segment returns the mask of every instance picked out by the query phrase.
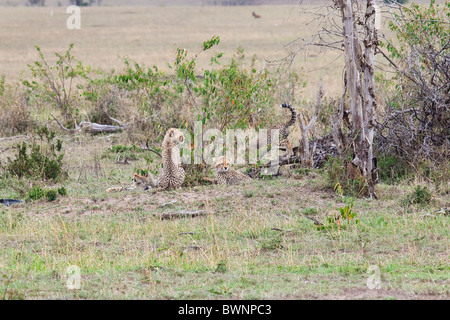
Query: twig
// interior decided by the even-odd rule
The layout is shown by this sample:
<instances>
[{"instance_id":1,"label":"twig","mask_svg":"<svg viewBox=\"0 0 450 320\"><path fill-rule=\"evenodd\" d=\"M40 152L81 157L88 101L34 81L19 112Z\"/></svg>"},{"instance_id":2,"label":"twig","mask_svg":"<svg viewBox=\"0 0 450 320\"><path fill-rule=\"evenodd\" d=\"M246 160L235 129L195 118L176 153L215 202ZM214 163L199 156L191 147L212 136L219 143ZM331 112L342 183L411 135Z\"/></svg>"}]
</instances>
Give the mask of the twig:
<instances>
[{"instance_id":1,"label":"twig","mask_svg":"<svg viewBox=\"0 0 450 320\"><path fill-rule=\"evenodd\" d=\"M193 235L196 233L192 232L182 232L178 234L181 236L182 235Z\"/></svg>"},{"instance_id":2,"label":"twig","mask_svg":"<svg viewBox=\"0 0 450 320\"><path fill-rule=\"evenodd\" d=\"M116 159L115 165L116 164L128 165L129 163L128 161L129 157L125 156L125 159L121 161L120 159L120 155L118 155Z\"/></svg>"},{"instance_id":3,"label":"twig","mask_svg":"<svg viewBox=\"0 0 450 320\"><path fill-rule=\"evenodd\" d=\"M159 207L163 207L174 204L178 202L178 200L173 200L171 201L170 201L166 203L160 204Z\"/></svg>"},{"instance_id":4,"label":"twig","mask_svg":"<svg viewBox=\"0 0 450 320\"><path fill-rule=\"evenodd\" d=\"M285 215L280 212L277 212L276 215L283 217L289 220L291 220L291 218Z\"/></svg>"},{"instance_id":5,"label":"twig","mask_svg":"<svg viewBox=\"0 0 450 320\"><path fill-rule=\"evenodd\" d=\"M63 126L55 116L51 113L50 114L60 127L62 129L65 131L72 133L75 133L80 131L80 129L76 124L75 122L75 124L76 128L74 129L69 129Z\"/></svg>"},{"instance_id":6,"label":"twig","mask_svg":"<svg viewBox=\"0 0 450 320\"><path fill-rule=\"evenodd\" d=\"M316 218L308 216L303 214L304 217L313 221L315 225L322 226L324 225L316 219Z\"/></svg>"},{"instance_id":7,"label":"twig","mask_svg":"<svg viewBox=\"0 0 450 320\"><path fill-rule=\"evenodd\" d=\"M162 158L162 155L157 151L149 147L148 142L149 141L147 138L146 142L145 147L141 147L142 150L147 150L152 152L156 154L160 157Z\"/></svg>"},{"instance_id":8,"label":"twig","mask_svg":"<svg viewBox=\"0 0 450 320\"><path fill-rule=\"evenodd\" d=\"M10 140L22 138L26 138L28 136L24 135L17 135L19 136L14 136L10 137L0 138L0 141Z\"/></svg>"}]
</instances>

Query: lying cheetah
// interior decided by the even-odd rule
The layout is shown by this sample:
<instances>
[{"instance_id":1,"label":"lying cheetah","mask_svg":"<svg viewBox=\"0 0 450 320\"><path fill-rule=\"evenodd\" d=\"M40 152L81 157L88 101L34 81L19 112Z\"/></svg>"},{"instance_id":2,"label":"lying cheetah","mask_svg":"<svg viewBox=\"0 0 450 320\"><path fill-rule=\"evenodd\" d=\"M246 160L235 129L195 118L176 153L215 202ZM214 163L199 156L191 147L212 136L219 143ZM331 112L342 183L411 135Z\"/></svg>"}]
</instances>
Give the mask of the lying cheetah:
<instances>
[{"instance_id":1,"label":"lying cheetah","mask_svg":"<svg viewBox=\"0 0 450 320\"><path fill-rule=\"evenodd\" d=\"M226 158L227 157L221 157L216 160L214 164L216 175L216 180L218 184L224 184L231 185L238 184L242 182L251 181L252 179L246 175L240 172L233 170L230 166Z\"/></svg>"},{"instance_id":2,"label":"lying cheetah","mask_svg":"<svg viewBox=\"0 0 450 320\"><path fill-rule=\"evenodd\" d=\"M137 188L143 188L141 189L146 190L157 187L157 182L149 173L145 174L137 173L139 172L134 172L133 179L133 185L126 187L112 187L107 189L107 192L114 192L129 191L134 190Z\"/></svg>"},{"instance_id":3,"label":"lying cheetah","mask_svg":"<svg viewBox=\"0 0 450 320\"><path fill-rule=\"evenodd\" d=\"M134 172L133 178L134 186L146 190L157 187L157 179L153 178L150 173L144 174Z\"/></svg>"}]
</instances>

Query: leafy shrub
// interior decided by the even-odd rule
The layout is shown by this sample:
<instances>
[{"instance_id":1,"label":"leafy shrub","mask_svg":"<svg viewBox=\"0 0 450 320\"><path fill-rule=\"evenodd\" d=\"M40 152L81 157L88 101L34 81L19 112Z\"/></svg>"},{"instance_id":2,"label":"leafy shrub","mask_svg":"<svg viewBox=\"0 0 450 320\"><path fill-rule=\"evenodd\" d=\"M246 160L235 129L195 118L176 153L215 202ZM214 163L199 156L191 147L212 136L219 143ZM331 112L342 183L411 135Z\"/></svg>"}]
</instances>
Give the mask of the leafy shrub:
<instances>
[{"instance_id":1,"label":"leafy shrub","mask_svg":"<svg viewBox=\"0 0 450 320\"><path fill-rule=\"evenodd\" d=\"M37 200L42 198L45 196L45 192L41 187L37 186L34 186L27 194L27 198L31 199L32 200Z\"/></svg>"},{"instance_id":2,"label":"leafy shrub","mask_svg":"<svg viewBox=\"0 0 450 320\"><path fill-rule=\"evenodd\" d=\"M150 68L125 59L125 70L119 74L111 77L110 82L129 92L131 99L137 101L138 108L143 112L148 122L148 129L151 135L162 137L168 127L176 127L189 128L193 119L200 121L205 125L223 130L227 128L245 128L250 125L257 126L263 126L273 102L273 82L266 71L260 75L254 67L254 58L250 65L250 70L244 69L245 57L243 49L238 49L237 56L233 57L229 65L218 67L222 53L216 54L211 59L211 67L204 70L199 70L196 65L196 60L199 54L209 50L220 43L220 38L215 36L203 43L200 52L193 57L189 56L188 51L182 48L177 49L174 63L168 65L174 72L174 76L167 76L155 66Z\"/></svg>"},{"instance_id":3,"label":"leafy shrub","mask_svg":"<svg viewBox=\"0 0 450 320\"><path fill-rule=\"evenodd\" d=\"M185 164L184 169L186 173L185 180L183 184L183 186L187 187L191 187L199 185L208 185L212 184L212 182L203 178L210 176L210 167L209 165L199 164L189 164L191 165L186 165Z\"/></svg>"},{"instance_id":4,"label":"leafy shrub","mask_svg":"<svg viewBox=\"0 0 450 320\"><path fill-rule=\"evenodd\" d=\"M378 126L380 145L384 153L394 153L399 157L411 162L415 165L425 160L433 163L436 167L443 162L448 162L448 152L450 144L449 112L450 74L449 70L450 48L448 40L450 35L450 1L446 0L444 4L437 4L435 0L431 0L427 6L413 3L408 6L399 6L399 10L393 11L394 18L389 21L389 27L396 35L396 41L386 40L379 45L388 51L391 64L397 73L392 85L391 91L395 97L388 97L386 102L387 110L384 122Z\"/></svg>"},{"instance_id":5,"label":"leafy shrub","mask_svg":"<svg viewBox=\"0 0 450 320\"><path fill-rule=\"evenodd\" d=\"M409 165L405 164L402 160L395 156L387 155L382 156L378 157L379 180L385 183L397 183L408 174Z\"/></svg>"},{"instance_id":6,"label":"leafy shrub","mask_svg":"<svg viewBox=\"0 0 450 320\"><path fill-rule=\"evenodd\" d=\"M56 200L58 195L59 194L63 196L67 196L67 190L63 187L56 189L58 190L51 189L45 190L43 189L39 186L35 186L29 190L26 196L27 199L34 200L38 200L44 198L48 201L51 202Z\"/></svg>"},{"instance_id":7,"label":"leafy shrub","mask_svg":"<svg viewBox=\"0 0 450 320\"><path fill-rule=\"evenodd\" d=\"M65 187L61 187L57 189L58 194L62 195L60 196L65 196L67 195L67 191Z\"/></svg>"},{"instance_id":8,"label":"leafy shrub","mask_svg":"<svg viewBox=\"0 0 450 320\"><path fill-rule=\"evenodd\" d=\"M57 191L53 190L47 190L45 194L46 200L50 202L55 201L57 197Z\"/></svg>"},{"instance_id":9,"label":"leafy shrub","mask_svg":"<svg viewBox=\"0 0 450 320\"><path fill-rule=\"evenodd\" d=\"M406 200L406 204L414 204L425 205L430 203L432 198L432 194L426 186L420 186L420 185L416 187L416 189L411 194L407 196Z\"/></svg>"},{"instance_id":10,"label":"leafy shrub","mask_svg":"<svg viewBox=\"0 0 450 320\"><path fill-rule=\"evenodd\" d=\"M340 195L359 196L363 196L367 195L367 189L363 175L352 174L351 165L350 161L343 159L340 157L330 157L326 163L325 166L326 179L328 187L332 188L336 190L336 186L340 188Z\"/></svg>"},{"instance_id":11,"label":"leafy shrub","mask_svg":"<svg viewBox=\"0 0 450 320\"><path fill-rule=\"evenodd\" d=\"M118 85L119 89L126 90L130 99L137 105L140 118L147 119L139 121L136 125L142 130L151 136L162 137L168 127L178 127L183 126L182 113L187 110L182 110L182 106L184 106L182 90L175 88L175 81L174 77L168 77L155 66L151 67L146 67L135 62L131 63L128 59L124 59L125 69L121 74L111 76L109 81Z\"/></svg>"},{"instance_id":12,"label":"leafy shrub","mask_svg":"<svg viewBox=\"0 0 450 320\"><path fill-rule=\"evenodd\" d=\"M55 141L55 133L48 131L48 127L42 127L38 132L38 142L34 141L30 143L23 142L22 144L17 144L17 153L14 159L8 157L5 171L10 174L19 178L26 177L36 179L40 179L44 181L49 180L55 180L67 177L67 173L62 169L64 154L62 151L62 141L58 139Z\"/></svg>"},{"instance_id":13,"label":"leafy shrub","mask_svg":"<svg viewBox=\"0 0 450 320\"><path fill-rule=\"evenodd\" d=\"M66 123L72 125L74 117L78 110L73 106L77 96L74 79L80 77L87 78L87 75L90 71L90 67L85 67L80 62L76 63L74 57L71 52L73 48L74 44L70 44L68 49L63 53L55 53L57 59L54 65L50 65L39 47L35 46L39 57L33 64L28 66L34 78L38 78L41 82L25 80L21 82L29 89L29 94L35 98L39 98L44 101L49 102L60 111Z\"/></svg>"},{"instance_id":14,"label":"leafy shrub","mask_svg":"<svg viewBox=\"0 0 450 320\"><path fill-rule=\"evenodd\" d=\"M89 111L88 115L89 121L102 124L116 125L112 119L119 117L119 109L123 109L123 102L121 99L121 92L117 85L109 83L103 79L98 80L90 80L86 90L83 93L87 100L93 103L94 107ZM126 112L125 110L121 110L122 112ZM120 104L121 108L118 108Z\"/></svg>"},{"instance_id":15,"label":"leafy shrub","mask_svg":"<svg viewBox=\"0 0 450 320\"><path fill-rule=\"evenodd\" d=\"M344 207L338 208L338 213L328 216L327 221L324 225L317 226L319 230L329 229L345 229L352 224L357 224L361 221L356 218L358 214L353 209L354 204L353 203L353 198L347 197Z\"/></svg>"},{"instance_id":16,"label":"leafy shrub","mask_svg":"<svg viewBox=\"0 0 450 320\"><path fill-rule=\"evenodd\" d=\"M238 57L231 60L230 64L219 69L206 70L202 82L197 90L202 98L202 112L198 118L204 124L210 122L221 131L227 128L246 128L251 124L255 127L265 125L265 121L269 108L273 102L273 97L270 91L272 87L272 81L269 77L267 72L259 75L252 65L250 71L245 70L242 65L244 57L243 49L238 49Z\"/></svg>"}]
</instances>

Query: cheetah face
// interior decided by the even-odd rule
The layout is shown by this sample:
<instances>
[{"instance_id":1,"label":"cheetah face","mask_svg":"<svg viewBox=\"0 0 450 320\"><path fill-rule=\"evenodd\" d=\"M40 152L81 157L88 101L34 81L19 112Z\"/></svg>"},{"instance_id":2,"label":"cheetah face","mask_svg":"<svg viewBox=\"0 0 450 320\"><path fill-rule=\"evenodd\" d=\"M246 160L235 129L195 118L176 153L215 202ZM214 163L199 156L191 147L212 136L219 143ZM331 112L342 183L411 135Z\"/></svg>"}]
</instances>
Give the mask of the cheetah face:
<instances>
[{"instance_id":1,"label":"cheetah face","mask_svg":"<svg viewBox=\"0 0 450 320\"><path fill-rule=\"evenodd\" d=\"M183 144L185 140L184 134L180 130L175 128L170 128L172 129L169 129L166 135L174 144L179 145Z\"/></svg>"},{"instance_id":2,"label":"cheetah face","mask_svg":"<svg viewBox=\"0 0 450 320\"><path fill-rule=\"evenodd\" d=\"M230 170L230 166L225 157L218 159L215 163L215 169L217 173L225 173L229 171Z\"/></svg>"},{"instance_id":3,"label":"cheetah face","mask_svg":"<svg viewBox=\"0 0 450 320\"><path fill-rule=\"evenodd\" d=\"M142 176L142 175L135 172L133 176L133 179L132 179L135 184L140 185L144 184L145 182L145 176Z\"/></svg>"}]
</instances>

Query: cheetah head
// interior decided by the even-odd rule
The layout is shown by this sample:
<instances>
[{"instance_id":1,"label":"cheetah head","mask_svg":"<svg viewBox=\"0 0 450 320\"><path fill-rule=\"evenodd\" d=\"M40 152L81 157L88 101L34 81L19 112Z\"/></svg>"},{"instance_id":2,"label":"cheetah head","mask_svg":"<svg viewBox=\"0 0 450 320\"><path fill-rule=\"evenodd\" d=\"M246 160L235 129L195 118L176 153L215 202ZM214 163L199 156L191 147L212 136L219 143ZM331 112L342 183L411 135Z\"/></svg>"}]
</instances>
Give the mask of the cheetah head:
<instances>
[{"instance_id":1,"label":"cheetah head","mask_svg":"<svg viewBox=\"0 0 450 320\"><path fill-rule=\"evenodd\" d=\"M214 166L217 173L225 173L229 171L230 169L230 165L227 160L226 157L219 157L221 158L216 159L214 163Z\"/></svg>"},{"instance_id":2,"label":"cheetah head","mask_svg":"<svg viewBox=\"0 0 450 320\"><path fill-rule=\"evenodd\" d=\"M145 180L147 176L148 175L143 175L139 173L135 172L134 171L133 179L132 179L135 184L139 186L145 184Z\"/></svg>"},{"instance_id":3,"label":"cheetah head","mask_svg":"<svg viewBox=\"0 0 450 320\"><path fill-rule=\"evenodd\" d=\"M165 136L164 141L169 142L169 141L177 145L183 144L185 142L185 138L183 132L180 130L176 128L172 128L168 130Z\"/></svg>"}]
</instances>

